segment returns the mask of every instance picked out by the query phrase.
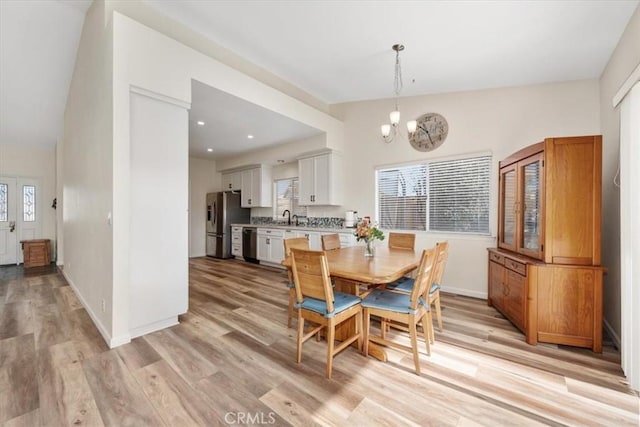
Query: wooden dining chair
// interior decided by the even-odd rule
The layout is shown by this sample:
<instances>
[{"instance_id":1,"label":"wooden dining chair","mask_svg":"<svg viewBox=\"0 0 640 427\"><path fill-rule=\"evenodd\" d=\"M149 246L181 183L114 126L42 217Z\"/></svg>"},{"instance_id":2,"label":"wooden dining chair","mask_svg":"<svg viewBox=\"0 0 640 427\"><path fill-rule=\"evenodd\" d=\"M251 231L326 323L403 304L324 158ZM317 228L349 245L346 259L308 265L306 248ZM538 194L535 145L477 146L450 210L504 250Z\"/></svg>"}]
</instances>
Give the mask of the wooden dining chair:
<instances>
[{"instance_id":1,"label":"wooden dining chair","mask_svg":"<svg viewBox=\"0 0 640 427\"><path fill-rule=\"evenodd\" d=\"M411 233L404 233L390 232L388 238L388 248L400 249L415 250L415 234Z\"/></svg>"},{"instance_id":2,"label":"wooden dining chair","mask_svg":"<svg viewBox=\"0 0 640 427\"><path fill-rule=\"evenodd\" d=\"M362 312L361 299L354 295L334 291L331 285L329 268L325 252L291 248L291 262L296 294L296 307L298 311L297 340L297 363L301 363L303 343L326 327L327 347L327 354L326 377L331 379L333 360L334 356L354 342L358 341L358 349L362 350ZM356 325L354 335L343 341L336 347L334 341L336 326L354 317ZM305 334L304 329L305 319L317 325Z\"/></svg>"},{"instance_id":3,"label":"wooden dining chair","mask_svg":"<svg viewBox=\"0 0 640 427\"><path fill-rule=\"evenodd\" d=\"M337 249L341 248L340 236L336 233L331 234L326 234L321 236L322 245L322 249L326 251L331 250Z\"/></svg>"},{"instance_id":4,"label":"wooden dining chair","mask_svg":"<svg viewBox=\"0 0 640 427\"><path fill-rule=\"evenodd\" d=\"M367 356L370 342L412 351L416 373L420 375L420 368L417 339L417 328L418 324L422 325L423 332L427 354L430 355L430 345L433 339L433 328L429 305L423 298L428 291L429 285L432 281L436 256L436 248L423 250L414 287L410 294L383 289L375 289L361 302L364 310L364 355ZM386 339L385 334L385 322L389 323L396 328L408 330L411 340L411 348ZM372 315L385 319L381 326L381 336L370 335L370 319Z\"/></svg>"},{"instance_id":5,"label":"wooden dining chair","mask_svg":"<svg viewBox=\"0 0 640 427\"><path fill-rule=\"evenodd\" d=\"M434 306L439 330L441 333L443 330L443 325L439 291L440 291L442 279L448 257L448 251L449 245L447 241L436 243L437 256L434 269L433 279L427 295L427 300L430 306ZM414 279L407 277L403 277L397 281L385 286L389 289L401 292L409 293L413 290L414 284Z\"/></svg>"},{"instance_id":6,"label":"wooden dining chair","mask_svg":"<svg viewBox=\"0 0 640 427\"><path fill-rule=\"evenodd\" d=\"M292 320L295 315L295 287L291 268L289 266L288 271L288 282L287 286L289 289L289 296L288 313L287 324L290 329L292 326ZM307 237L294 238L284 239L284 247L285 257L290 257L291 251L292 248L305 249L309 249L309 242Z\"/></svg>"}]
</instances>

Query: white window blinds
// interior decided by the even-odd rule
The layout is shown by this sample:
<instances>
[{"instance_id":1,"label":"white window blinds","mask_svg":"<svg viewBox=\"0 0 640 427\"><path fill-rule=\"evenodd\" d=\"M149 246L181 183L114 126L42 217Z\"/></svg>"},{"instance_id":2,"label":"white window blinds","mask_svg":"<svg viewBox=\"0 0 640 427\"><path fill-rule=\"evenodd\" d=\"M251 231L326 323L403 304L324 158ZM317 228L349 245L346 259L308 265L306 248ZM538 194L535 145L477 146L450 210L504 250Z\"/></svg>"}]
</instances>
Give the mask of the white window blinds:
<instances>
[{"instance_id":1,"label":"white window blinds","mask_svg":"<svg viewBox=\"0 0 640 427\"><path fill-rule=\"evenodd\" d=\"M490 175L491 171L491 155L471 158L430 162L407 166L378 169L377 175L378 220L382 228L402 230L416 230L446 232L458 232L478 234L489 234Z\"/></svg>"}]
</instances>

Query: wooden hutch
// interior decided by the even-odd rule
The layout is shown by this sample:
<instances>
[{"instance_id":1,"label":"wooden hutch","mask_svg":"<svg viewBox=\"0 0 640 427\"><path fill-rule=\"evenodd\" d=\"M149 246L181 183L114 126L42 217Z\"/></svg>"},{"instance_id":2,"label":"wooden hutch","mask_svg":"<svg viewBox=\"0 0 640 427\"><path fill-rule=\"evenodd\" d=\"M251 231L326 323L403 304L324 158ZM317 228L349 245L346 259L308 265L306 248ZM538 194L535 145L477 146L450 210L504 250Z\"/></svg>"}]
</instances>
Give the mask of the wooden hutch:
<instances>
[{"instance_id":1,"label":"wooden hutch","mask_svg":"<svg viewBox=\"0 0 640 427\"><path fill-rule=\"evenodd\" d=\"M498 248L488 248L488 304L494 306L525 334L527 343L545 342L591 348L595 352L602 352L602 292L604 267L600 266L601 258L601 135L575 137L548 138L541 142L520 150L499 163L499 211Z\"/></svg>"}]
</instances>

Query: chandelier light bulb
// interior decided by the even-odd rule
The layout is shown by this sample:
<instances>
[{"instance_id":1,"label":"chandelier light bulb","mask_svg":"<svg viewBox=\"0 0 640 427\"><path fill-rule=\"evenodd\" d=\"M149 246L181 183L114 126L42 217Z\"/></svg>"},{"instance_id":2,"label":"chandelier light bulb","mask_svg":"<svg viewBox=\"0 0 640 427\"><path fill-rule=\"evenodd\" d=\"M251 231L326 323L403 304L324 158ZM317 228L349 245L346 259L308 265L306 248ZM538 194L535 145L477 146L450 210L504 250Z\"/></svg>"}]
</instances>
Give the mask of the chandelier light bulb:
<instances>
[{"instance_id":1,"label":"chandelier light bulb","mask_svg":"<svg viewBox=\"0 0 640 427\"><path fill-rule=\"evenodd\" d=\"M400 112L396 110L397 111L392 111L389 115L391 125L395 126L398 125L398 124L400 120Z\"/></svg>"},{"instance_id":2,"label":"chandelier light bulb","mask_svg":"<svg viewBox=\"0 0 640 427\"><path fill-rule=\"evenodd\" d=\"M407 129L410 134L412 134L416 131L417 127L417 122L416 120L412 120L407 122Z\"/></svg>"},{"instance_id":3,"label":"chandelier light bulb","mask_svg":"<svg viewBox=\"0 0 640 427\"><path fill-rule=\"evenodd\" d=\"M390 135L391 127L389 124L385 124L381 126L381 132L383 136L383 137L387 137Z\"/></svg>"}]
</instances>

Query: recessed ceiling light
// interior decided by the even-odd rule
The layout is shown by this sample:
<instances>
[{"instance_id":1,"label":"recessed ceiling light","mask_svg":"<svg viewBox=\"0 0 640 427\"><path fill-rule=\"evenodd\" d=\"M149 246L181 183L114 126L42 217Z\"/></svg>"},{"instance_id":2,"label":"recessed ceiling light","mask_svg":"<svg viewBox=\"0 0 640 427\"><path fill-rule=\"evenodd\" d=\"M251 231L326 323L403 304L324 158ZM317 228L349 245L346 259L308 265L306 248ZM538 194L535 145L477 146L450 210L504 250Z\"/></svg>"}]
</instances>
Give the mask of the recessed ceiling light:
<instances>
[{"instance_id":1,"label":"recessed ceiling light","mask_svg":"<svg viewBox=\"0 0 640 427\"><path fill-rule=\"evenodd\" d=\"M197 121L197 124L200 126L204 126L205 124L205 122L201 121Z\"/></svg>"},{"instance_id":2,"label":"recessed ceiling light","mask_svg":"<svg viewBox=\"0 0 640 427\"><path fill-rule=\"evenodd\" d=\"M284 160L280 159L278 159L277 162L278 163L282 164L282 163L286 162Z\"/></svg>"},{"instance_id":3,"label":"recessed ceiling light","mask_svg":"<svg viewBox=\"0 0 640 427\"><path fill-rule=\"evenodd\" d=\"M211 148L207 148L207 152L213 152L213 149Z\"/></svg>"},{"instance_id":4,"label":"recessed ceiling light","mask_svg":"<svg viewBox=\"0 0 640 427\"><path fill-rule=\"evenodd\" d=\"M254 136L250 134L248 135L247 136L248 139L253 139L254 137Z\"/></svg>"}]
</instances>

